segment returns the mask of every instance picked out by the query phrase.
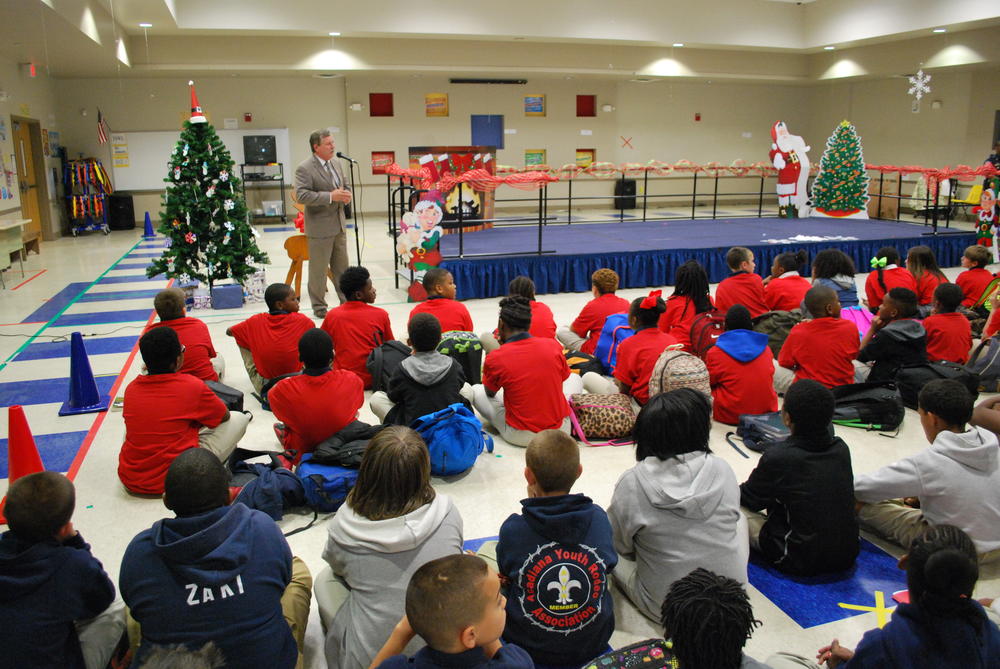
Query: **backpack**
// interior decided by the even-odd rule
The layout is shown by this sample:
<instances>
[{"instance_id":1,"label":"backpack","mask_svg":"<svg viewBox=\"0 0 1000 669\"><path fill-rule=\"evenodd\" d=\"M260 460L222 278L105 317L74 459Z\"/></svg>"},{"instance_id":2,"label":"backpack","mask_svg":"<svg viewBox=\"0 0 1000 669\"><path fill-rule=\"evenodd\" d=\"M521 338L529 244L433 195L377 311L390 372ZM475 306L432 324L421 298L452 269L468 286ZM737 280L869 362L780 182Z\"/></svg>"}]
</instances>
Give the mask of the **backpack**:
<instances>
[{"instance_id":1,"label":"backpack","mask_svg":"<svg viewBox=\"0 0 1000 669\"><path fill-rule=\"evenodd\" d=\"M978 375L980 380L978 390L982 392L1000 392L1000 337L995 336L981 342L976 348L966 367L970 372Z\"/></svg>"},{"instance_id":2,"label":"backpack","mask_svg":"<svg viewBox=\"0 0 1000 669\"><path fill-rule=\"evenodd\" d=\"M733 447L738 449L731 439L733 434L739 437L748 448L756 452L762 453L769 447L786 439L790 436L790 429L784 425L780 412L771 412L763 414L741 414L738 418L738 424L735 433L731 432L726 434L726 439Z\"/></svg>"},{"instance_id":3,"label":"backpack","mask_svg":"<svg viewBox=\"0 0 1000 669\"><path fill-rule=\"evenodd\" d=\"M661 393L670 391L685 387L693 388L702 392L711 398L711 390L709 374L704 362L699 358L680 349L681 345L677 344L669 347L663 351L657 359L652 372L648 388L650 398Z\"/></svg>"},{"instance_id":4,"label":"backpack","mask_svg":"<svg viewBox=\"0 0 1000 669\"><path fill-rule=\"evenodd\" d=\"M411 354L411 350L405 343L395 340L390 340L376 346L369 354L366 361L366 369L372 376L372 391L387 391L390 379L403 360ZM380 333L376 333L376 341L378 341Z\"/></svg>"},{"instance_id":5,"label":"backpack","mask_svg":"<svg viewBox=\"0 0 1000 669\"><path fill-rule=\"evenodd\" d=\"M343 467L359 467L363 454L372 438L387 425L371 425L355 419L340 431L319 443L312 452L312 463L323 465L333 465Z\"/></svg>"},{"instance_id":6,"label":"backpack","mask_svg":"<svg viewBox=\"0 0 1000 669\"><path fill-rule=\"evenodd\" d=\"M448 331L443 333L437 351L456 360L462 367L465 379L469 384L474 385L481 382L482 359L482 345L478 336L474 332L460 331Z\"/></svg>"},{"instance_id":7,"label":"backpack","mask_svg":"<svg viewBox=\"0 0 1000 669\"><path fill-rule=\"evenodd\" d=\"M908 408L917 409L919 392L927 382L938 379L952 379L961 383L967 388L974 399L978 397L980 381L978 375L955 363L944 361L901 366L896 373L895 380L903 402Z\"/></svg>"},{"instance_id":8,"label":"backpack","mask_svg":"<svg viewBox=\"0 0 1000 669\"><path fill-rule=\"evenodd\" d=\"M329 465L322 465L311 462L313 453L306 453L302 458L296 470L298 477L302 483L306 504L311 508L319 512L329 512L336 511L345 501L349 492L354 486L358 477L358 469Z\"/></svg>"},{"instance_id":9,"label":"backpack","mask_svg":"<svg viewBox=\"0 0 1000 669\"><path fill-rule=\"evenodd\" d=\"M842 385L831 389L836 402L833 419L833 423L844 426L863 428L867 430L888 431L897 430L903 420L905 411L902 398L894 383L888 381Z\"/></svg>"},{"instance_id":10,"label":"backpack","mask_svg":"<svg viewBox=\"0 0 1000 669\"><path fill-rule=\"evenodd\" d=\"M598 657L583 665L583 669L671 669L679 666L673 652L671 643L662 639L649 639L625 646L617 650L613 650Z\"/></svg>"},{"instance_id":11,"label":"backpack","mask_svg":"<svg viewBox=\"0 0 1000 669\"><path fill-rule=\"evenodd\" d=\"M244 393L237 389L233 388L218 381L205 381L206 385L226 406L231 411L235 411L242 412L244 408Z\"/></svg>"},{"instance_id":12,"label":"backpack","mask_svg":"<svg viewBox=\"0 0 1000 669\"><path fill-rule=\"evenodd\" d=\"M632 400L626 395L618 393L610 394L595 394L583 393L571 395L569 399L570 417L574 432L580 440L592 446L605 444L593 444L587 439L616 440L629 439L635 426L636 416L632 406Z\"/></svg>"},{"instance_id":13,"label":"backpack","mask_svg":"<svg viewBox=\"0 0 1000 669\"><path fill-rule=\"evenodd\" d=\"M281 520L285 510L301 506L306 503L302 483L296 475L281 465L277 458L272 456L270 464L250 463L239 461L232 466L231 486L241 488L232 503L242 503L252 509L260 510L276 521Z\"/></svg>"},{"instance_id":14,"label":"backpack","mask_svg":"<svg viewBox=\"0 0 1000 669\"><path fill-rule=\"evenodd\" d=\"M841 318L855 324L861 336L867 333L874 318L874 314L866 308L859 306L841 308Z\"/></svg>"},{"instance_id":15,"label":"backpack","mask_svg":"<svg viewBox=\"0 0 1000 669\"><path fill-rule=\"evenodd\" d=\"M768 335L768 345L776 359L784 343L793 327L804 319L801 311L797 309L790 311L770 311L753 319L754 331L763 333Z\"/></svg>"},{"instance_id":16,"label":"backpack","mask_svg":"<svg viewBox=\"0 0 1000 669\"><path fill-rule=\"evenodd\" d=\"M589 354L578 351L572 351L564 350L564 354L568 366L571 372L581 376L588 372L592 372L603 375L604 373L604 367L594 355Z\"/></svg>"},{"instance_id":17,"label":"backpack","mask_svg":"<svg viewBox=\"0 0 1000 669\"><path fill-rule=\"evenodd\" d=\"M725 330L725 315L713 308L712 310L697 315L692 323L690 331L690 350L703 360L708 351L715 346L718 338Z\"/></svg>"},{"instance_id":18,"label":"backpack","mask_svg":"<svg viewBox=\"0 0 1000 669\"><path fill-rule=\"evenodd\" d=\"M482 430L482 424L469 408L460 403L455 403L443 409L415 419L410 427L420 434L426 443L430 454L431 474L441 476L449 476L464 472L472 467L485 446L488 452L493 453L493 438Z\"/></svg>"},{"instance_id":19,"label":"backpack","mask_svg":"<svg viewBox=\"0 0 1000 669\"><path fill-rule=\"evenodd\" d=\"M595 350L594 355L603 366L607 374L613 374L616 365L618 348L621 342L635 334L628 324L628 313L619 313L609 315L604 322Z\"/></svg>"}]
</instances>

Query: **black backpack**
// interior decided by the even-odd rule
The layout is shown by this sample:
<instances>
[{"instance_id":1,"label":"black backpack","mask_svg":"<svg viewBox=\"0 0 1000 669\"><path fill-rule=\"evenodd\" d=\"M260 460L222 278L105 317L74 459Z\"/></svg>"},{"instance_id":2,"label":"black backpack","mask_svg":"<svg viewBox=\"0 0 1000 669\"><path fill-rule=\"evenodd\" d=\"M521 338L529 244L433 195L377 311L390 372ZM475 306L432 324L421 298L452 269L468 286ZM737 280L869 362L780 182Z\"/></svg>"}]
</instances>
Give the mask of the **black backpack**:
<instances>
[{"instance_id":1,"label":"black backpack","mask_svg":"<svg viewBox=\"0 0 1000 669\"><path fill-rule=\"evenodd\" d=\"M780 412L772 412L763 414L739 414L736 432L727 432L726 441L745 457L750 457L741 451L731 438L734 434L742 440L745 446L756 452L763 453L767 448L788 438L791 433L789 428L784 425Z\"/></svg>"},{"instance_id":2,"label":"black backpack","mask_svg":"<svg viewBox=\"0 0 1000 669\"><path fill-rule=\"evenodd\" d=\"M831 389L836 401L833 419L835 424L875 431L895 431L902 422L905 412L902 397L893 382L879 382L852 384L838 386Z\"/></svg>"},{"instance_id":3,"label":"black backpack","mask_svg":"<svg viewBox=\"0 0 1000 669\"><path fill-rule=\"evenodd\" d=\"M901 366L897 371L895 378L903 403L911 409L917 409L919 392L927 382L939 379L953 379L963 384L969 391L974 400L978 397L980 382L979 375L970 371L960 364L944 361Z\"/></svg>"},{"instance_id":4,"label":"black backpack","mask_svg":"<svg viewBox=\"0 0 1000 669\"><path fill-rule=\"evenodd\" d=\"M372 377L372 391L387 391L389 382L396 370L405 358L409 357L411 350L405 343L395 340L390 340L383 343L379 343L370 353L366 361L366 368ZM377 343L380 338L378 332L376 338Z\"/></svg>"},{"instance_id":5,"label":"black backpack","mask_svg":"<svg viewBox=\"0 0 1000 669\"><path fill-rule=\"evenodd\" d=\"M364 453L370 440L387 425L372 425L356 420L349 424L339 432L319 443L314 450L311 459L313 463L321 465L330 465L342 467L359 467Z\"/></svg>"}]
</instances>

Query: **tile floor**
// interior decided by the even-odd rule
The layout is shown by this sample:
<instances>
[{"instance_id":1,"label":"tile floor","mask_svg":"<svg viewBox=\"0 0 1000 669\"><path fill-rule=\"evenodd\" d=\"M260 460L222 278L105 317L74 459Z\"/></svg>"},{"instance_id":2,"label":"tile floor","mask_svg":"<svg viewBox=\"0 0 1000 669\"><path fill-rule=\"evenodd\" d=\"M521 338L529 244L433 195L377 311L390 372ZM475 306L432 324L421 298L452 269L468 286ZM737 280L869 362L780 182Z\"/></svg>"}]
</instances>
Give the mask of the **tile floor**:
<instances>
[{"instance_id":1,"label":"tile floor","mask_svg":"<svg viewBox=\"0 0 1000 669\"><path fill-rule=\"evenodd\" d=\"M0 406L21 402L48 467L74 472L78 493L75 522L111 575L117 575L122 551L134 535L168 513L158 500L134 498L125 493L116 476L117 456L124 432L121 411L60 418L56 412L65 398L69 372L68 344L63 343L72 331L84 332L98 386L119 396L140 367L132 345L151 316L152 295L167 284L162 278L146 280L142 269L162 242L143 240L140 230L86 235L42 244L42 254L28 257L23 278L16 269L6 272L7 286L0 294ZM873 607L877 589L883 588L888 607L892 590L904 587L902 574L892 571L892 559L871 546L871 558L850 582L814 591L759 573L749 589L756 616L764 623L747 645L748 653L762 660L775 651L785 649L808 655L835 636L852 647L886 612L842 609L838 603ZM436 489L453 497L463 516L467 540L493 536L524 494L523 450L498 441L494 455L484 454L471 472L454 480L434 480ZM226 327L264 308L262 304L249 304L239 310L192 312L208 324L217 349L227 362L226 382L244 391L255 416L243 443L259 448L276 448L270 415L256 407L236 346L224 334ZM896 439L841 427L837 431L851 447L855 472L866 472L926 447L916 415L910 410ZM409 308L403 291L393 288L391 245L381 219L370 217L363 236L362 261L371 271L379 293L378 306L388 309L398 336L403 333ZM619 474L635 462L632 448L582 448L583 475L574 488L606 506ZM617 597L618 623L613 643L621 644L660 633ZM291 229L265 228L260 241L274 263L266 269L268 282L284 280L289 262L281 245ZM289 539L294 553L302 557L316 574L321 568L325 532L321 524ZM732 465L739 480L746 479L758 456L743 457L725 442L727 427L717 423L712 432L712 449ZM539 296L553 309L558 323L569 323L587 298L586 293ZM323 668L322 634L314 605L307 640L307 667ZM474 300L466 303L479 330L494 327L497 300ZM976 593L982 596L1000 596L1000 572L986 570ZM281 522L285 531L306 523L308 516L290 515ZM0 493L6 489L6 461L0 459ZM819 616L808 601L819 597L827 608ZM636 289L621 292L628 300L647 291ZM0 436L5 446L6 420L0 420ZM360 418L374 421L366 405ZM953 278L960 269L952 267L945 272ZM885 547L894 556L900 551Z\"/></svg>"}]
</instances>

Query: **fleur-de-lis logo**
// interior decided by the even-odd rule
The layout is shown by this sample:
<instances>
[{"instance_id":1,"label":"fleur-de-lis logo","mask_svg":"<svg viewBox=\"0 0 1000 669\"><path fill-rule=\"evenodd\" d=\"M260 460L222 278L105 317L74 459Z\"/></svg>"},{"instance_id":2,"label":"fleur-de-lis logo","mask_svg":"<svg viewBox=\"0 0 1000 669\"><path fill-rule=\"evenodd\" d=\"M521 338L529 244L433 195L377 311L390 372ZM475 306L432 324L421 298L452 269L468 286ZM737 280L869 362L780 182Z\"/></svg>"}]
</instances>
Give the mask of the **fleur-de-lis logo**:
<instances>
[{"instance_id":1,"label":"fleur-de-lis logo","mask_svg":"<svg viewBox=\"0 0 1000 669\"><path fill-rule=\"evenodd\" d=\"M547 585L549 590L558 589L558 596L556 600L558 604L568 604L572 602L572 598L570 595L572 588L582 588L582 584L578 580L570 579L570 574L567 566L563 566L559 569L558 576L558 582L551 582Z\"/></svg>"}]
</instances>

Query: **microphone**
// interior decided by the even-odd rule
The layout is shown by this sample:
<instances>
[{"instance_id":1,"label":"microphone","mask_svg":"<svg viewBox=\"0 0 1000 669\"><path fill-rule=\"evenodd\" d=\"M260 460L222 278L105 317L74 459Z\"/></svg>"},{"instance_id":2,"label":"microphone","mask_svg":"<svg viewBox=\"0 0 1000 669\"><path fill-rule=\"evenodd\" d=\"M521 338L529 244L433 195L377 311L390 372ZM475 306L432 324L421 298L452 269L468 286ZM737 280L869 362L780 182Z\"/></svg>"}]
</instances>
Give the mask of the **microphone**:
<instances>
[{"instance_id":1,"label":"microphone","mask_svg":"<svg viewBox=\"0 0 1000 669\"><path fill-rule=\"evenodd\" d=\"M339 158L342 159L346 160L352 163L356 164L359 162L338 151L335 155Z\"/></svg>"}]
</instances>

